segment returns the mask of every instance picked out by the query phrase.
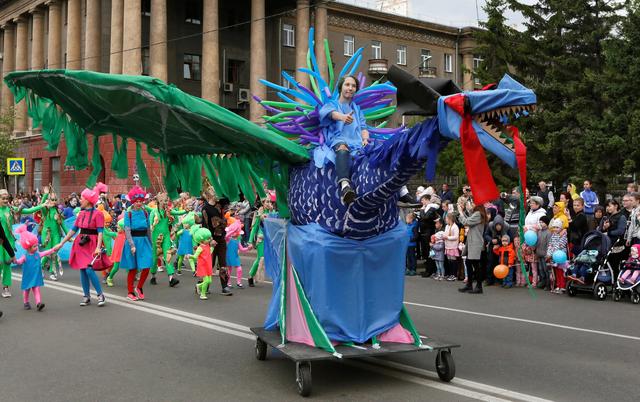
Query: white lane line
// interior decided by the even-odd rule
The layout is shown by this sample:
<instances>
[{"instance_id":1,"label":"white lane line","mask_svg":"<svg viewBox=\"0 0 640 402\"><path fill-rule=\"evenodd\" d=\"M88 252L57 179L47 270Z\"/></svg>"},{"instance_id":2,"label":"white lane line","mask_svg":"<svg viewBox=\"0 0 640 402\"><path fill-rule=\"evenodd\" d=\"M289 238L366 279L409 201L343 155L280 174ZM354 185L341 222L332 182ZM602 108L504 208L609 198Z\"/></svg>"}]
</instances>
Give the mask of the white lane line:
<instances>
[{"instance_id":1,"label":"white lane line","mask_svg":"<svg viewBox=\"0 0 640 402\"><path fill-rule=\"evenodd\" d=\"M141 301L139 305L156 310L171 314L182 316L188 318L223 326L233 329L252 333L249 327L234 323L184 311L147 302L148 301ZM54 281L44 280L48 287L63 287L67 289L81 292L81 288L76 286ZM105 296L108 298L107 302L114 300L120 301L129 306L139 303L130 301L125 297L110 293L104 292ZM14 277L19 277L18 275L14 275Z\"/></svg>"},{"instance_id":2,"label":"white lane line","mask_svg":"<svg viewBox=\"0 0 640 402\"><path fill-rule=\"evenodd\" d=\"M537 325L541 325L575 331L589 333L606 336L610 336L625 339L640 341L640 337L591 329L585 328L575 327L547 322L526 319L492 314L472 311L439 306L405 301L404 304L414 306L442 310L459 313L512 321L520 322ZM270 281L260 281L262 282L272 284Z\"/></svg>"},{"instance_id":3,"label":"white lane line","mask_svg":"<svg viewBox=\"0 0 640 402\"><path fill-rule=\"evenodd\" d=\"M530 395L509 390L489 385L468 380L457 378L451 380L450 384L462 386L493 394L497 394L501 396L524 401L533 402L553 402L550 400L541 398ZM394 361L384 360L377 358L362 358L361 360L365 361L371 364L384 366L415 375L418 374L435 379L438 379L437 372L430 371L399 363Z\"/></svg>"},{"instance_id":4,"label":"white lane line","mask_svg":"<svg viewBox=\"0 0 640 402\"><path fill-rule=\"evenodd\" d=\"M591 329L570 326L534 320L512 317L491 314L471 311L439 306L410 302L404 302L404 304L408 305L428 308L447 311L479 316L500 319L537 325L547 326L551 327L564 329L594 334L614 337L631 340L640 341L640 337Z\"/></svg>"},{"instance_id":5,"label":"white lane line","mask_svg":"<svg viewBox=\"0 0 640 402\"><path fill-rule=\"evenodd\" d=\"M409 376L405 373L357 361L349 360L344 362L345 364L362 369L416 384L440 390L446 392L482 401L501 402L508 402L508 399L502 399L498 397L469 390L445 383L414 376Z\"/></svg>"},{"instance_id":6,"label":"white lane line","mask_svg":"<svg viewBox=\"0 0 640 402\"><path fill-rule=\"evenodd\" d=\"M249 327L225 321L145 302L140 303L127 301L126 298L105 292L107 299L107 304L112 304L193 325L255 341L255 335L249 332ZM457 386L423 378L417 375L427 371L414 367L403 365L394 368L400 372L380 367L378 360L374 365L348 360L341 361L346 364L401 380L455 394L484 401L507 401L497 397L473 391ZM53 281L45 280L48 288L75 295L82 295L81 287ZM457 383L463 385L462 381L474 384L476 389L480 389L483 384L472 382L467 380L457 379ZM21 274L13 274L12 277L17 280L21 280ZM486 389L502 390L501 388L494 387L487 385ZM510 394L519 394L507 390L503 390ZM536 400L534 396L524 400ZM489 391L495 394L500 394L500 392ZM233 328L237 328L247 332L242 332ZM392 364L384 364L390 366Z\"/></svg>"}]
</instances>

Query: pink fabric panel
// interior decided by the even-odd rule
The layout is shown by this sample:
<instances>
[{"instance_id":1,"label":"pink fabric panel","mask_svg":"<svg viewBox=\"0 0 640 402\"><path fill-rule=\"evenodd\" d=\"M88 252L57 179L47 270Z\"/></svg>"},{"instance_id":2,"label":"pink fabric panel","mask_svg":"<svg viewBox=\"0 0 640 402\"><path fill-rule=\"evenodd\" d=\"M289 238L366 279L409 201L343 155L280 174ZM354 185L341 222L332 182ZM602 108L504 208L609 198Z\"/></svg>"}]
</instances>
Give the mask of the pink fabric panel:
<instances>
[{"instance_id":1,"label":"pink fabric panel","mask_svg":"<svg viewBox=\"0 0 640 402\"><path fill-rule=\"evenodd\" d=\"M409 331L404 328L398 323L392 328L377 336L379 341L384 342L407 343L415 343L413 337Z\"/></svg>"},{"instance_id":2,"label":"pink fabric panel","mask_svg":"<svg viewBox=\"0 0 640 402\"><path fill-rule=\"evenodd\" d=\"M306 344L310 346L315 346L314 342L308 327L302 308L301 303L296 287L295 281L293 275L293 269L291 264L287 264L287 289L286 300L287 306L286 317L286 340Z\"/></svg>"}]
</instances>

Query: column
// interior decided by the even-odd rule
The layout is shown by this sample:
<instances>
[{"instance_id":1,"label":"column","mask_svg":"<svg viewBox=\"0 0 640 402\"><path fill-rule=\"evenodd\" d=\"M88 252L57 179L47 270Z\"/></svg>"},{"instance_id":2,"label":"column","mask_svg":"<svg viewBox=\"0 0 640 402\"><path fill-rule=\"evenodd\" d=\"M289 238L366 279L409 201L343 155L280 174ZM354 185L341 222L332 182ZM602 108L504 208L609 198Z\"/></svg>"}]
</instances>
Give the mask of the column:
<instances>
[{"instance_id":1,"label":"column","mask_svg":"<svg viewBox=\"0 0 640 402\"><path fill-rule=\"evenodd\" d=\"M52 69L59 69L64 68L62 61L61 43L62 41L62 24L61 5L58 0L51 0L45 3L48 7L49 11L48 26L48 42L47 46L48 52L48 57L47 68Z\"/></svg>"},{"instance_id":2,"label":"column","mask_svg":"<svg viewBox=\"0 0 640 402\"><path fill-rule=\"evenodd\" d=\"M36 70L44 69L44 14L42 10L38 8L35 8L30 11L33 20L32 27L32 38L31 61L31 69Z\"/></svg>"},{"instance_id":3,"label":"column","mask_svg":"<svg viewBox=\"0 0 640 402\"><path fill-rule=\"evenodd\" d=\"M127 39L123 44L123 58L122 73L130 75L142 75L141 44L141 0L126 0L124 4L123 37Z\"/></svg>"},{"instance_id":4,"label":"column","mask_svg":"<svg viewBox=\"0 0 640 402\"><path fill-rule=\"evenodd\" d=\"M266 87L258 81L266 76L266 42L265 35L266 31L265 26L265 0L252 0L251 5L251 22L250 45L251 56L250 61L250 93L263 99L266 99ZM256 101L250 100L250 120L255 123L259 123L263 114L262 108Z\"/></svg>"},{"instance_id":5,"label":"column","mask_svg":"<svg viewBox=\"0 0 640 402\"><path fill-rule=\"evenodd\" d=\"M158 78L166 82L168 81L167 58L167 0L151 0L150 32L150 75Z\"/></svg>"},{"instance_id":6,"label":"column","mask_svg":"<svg viewBox=\"0 0 640 402\"><path fill-rule=\"evenodd\" d=\"M67 5L67 44L66 69L82 69L81 50L82 18L81 11L81 0L68 0Z\"/></svg>"},{"instance_id":7,"label":"column","mask_svg":"<svg viewBox=\"0 0 640 402\"><path fill-rule=\"evenodd\" d=\"M4 38L3 59L3 78L15 69L15 26L11 23L7 23L2 26ZM2 85L2 112L5 113L13 106L14 98L12 93L7 85Z\"/></svg>"},{"instance_id":8,"label":"column","mask_svg":"<svg viewBox=\"0 0 640 402\"><path fill-rule=\"evenodd\" d=\"M28 22L27 18L21 16L13 20L17 24L16 33L16 43L15 66L16 71L28 70ZM15 106L14 132L27 132L27 112L25 100L23 100Z\"/></svg>"},{"instance_id":9,"label":"column","mask_svg":"<svg viewBox=\"0 0 640 402\"><path fill-rule=\"evenodd\" d=\"M219 53L219 38L218 29L219 25L218 4L218 0L203 0L203 28L202 51L202 98L206 99L214 103L219 103L220 88Z\"/></svg>"},{"instance_id":10,"label":"column","mask_svg":"<svg viewBox=\"0 0 640 402\"><path fill-rule=\"evenodd\" d=\"M327 12L326 6L322 3L319 3L315 9L315 50L318 67L323 78L327 81L328 77L327 66L327 62L324 49L324 39L328 39Z\"/></svg>"},{"instance_id":11,"label":"column","mask_svg":"<svg viewBox=\"0 0 640 402\"><path fill-rule=\"evenodd\" d=\"M309 89L309 79L307 74L299 72L298 69L301 68L306 67L306 59L308 48L309 16L310 18L309 5L309 0L297 0L295 41L296 51L296 65L295 80Z\"/></svg>"},{"instance_id":12,"label":"column","mask_svg":"<svg viewBox=\"0 0 640 402\"><path fill-rule=\"evenodd\" d=\"M466 91L470 91L474 90L474 79L472 74L473 72L473 53L468 53L463 55L463 67L464 65L463 74L463 87L462 89Z\"/></svg>"},{"instance_id":13,"label":"column","mask_svg":"<svg viewBox=\"0 0 640 402\"><path fill-rule=\"evenodd\" d=\"M101 71L101 0L88 0L86 3L86 18L85 41L84 64L84 70Z\"/></svg>"},{"instance_id":14,"label":"column","mask_svg":"<svg viewBox=\"0 0 640 402\"><path fill-rule=\"evenodd\" d=\"M123 58L122 54L123 46L123 24L124 0L112 0L111 5L111 28L110 51L110 65L109 72L113 74L122 74L122 62Z\"/></svg>"}]
</instances>

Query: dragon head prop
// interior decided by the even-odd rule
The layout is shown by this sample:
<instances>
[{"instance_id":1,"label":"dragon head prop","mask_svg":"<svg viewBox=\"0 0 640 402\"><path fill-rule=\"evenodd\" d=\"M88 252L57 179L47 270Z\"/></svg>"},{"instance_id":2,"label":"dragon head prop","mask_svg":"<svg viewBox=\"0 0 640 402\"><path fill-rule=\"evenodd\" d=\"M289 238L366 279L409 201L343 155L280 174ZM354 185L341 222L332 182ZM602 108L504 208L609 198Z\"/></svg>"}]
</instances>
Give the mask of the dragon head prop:
<instances>
[{"instance_id":1,"label":"dragon head prop","mask_svg":"<svg viewBox=\"0 0 640 402\"><path fill-rule=\"evenodd\" d=\"M451 80L418 78L394 66L389 70L389 78L398 89L398 109L401 113L411 115L437 115L439 133L448 139L459 140L462 146L468 179L473 189L476 202L482 203L498 198L499 193L490 172L484 150L486 149L511 167L518 168L523 186L526 182L526 149L519 137L518 130L512 125L514 121L535 111L537 102L535 93L506 74L498 84L491 84L478 91L461 91Z\"/></svg>"}]
</instances>

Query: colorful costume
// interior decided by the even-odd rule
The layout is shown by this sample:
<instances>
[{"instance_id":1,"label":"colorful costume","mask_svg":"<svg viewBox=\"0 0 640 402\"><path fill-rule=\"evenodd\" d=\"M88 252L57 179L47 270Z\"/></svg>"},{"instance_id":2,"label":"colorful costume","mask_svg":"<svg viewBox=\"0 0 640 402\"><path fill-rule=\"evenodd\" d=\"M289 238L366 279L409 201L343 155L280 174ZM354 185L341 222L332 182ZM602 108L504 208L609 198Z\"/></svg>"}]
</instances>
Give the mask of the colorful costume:
<instances>
[{"instance_id":1,"label":"colorful costume","mask_svg":"<svg viewBox=\"0 0 640 402\"><path fill-rule=\"evenodd\" d=\"M229 277L227 285L231 287L231 276L234 266L236 269L236 283L238 288L243 288L242 281L242 268L239 255L239 251L245 252L249 250L249 247L244 247L240 241L244 233L242 230L242 223L238 220L236 220L226 228L227 253L226 257L227 261L227 265L229 268Z\"/></svg>"},{"instance_id":2,"label":"colorful costume","mask_svg":"<svg viewBox=\"0 0 640 402\"><path fill-rule=\"evenodd\" d=\"M103 306L105 301L100 282L95 272L91 266L94 260L94 253L98 245L98 241L104 228L104 215L93 207L98 200L98 193L93 190L87 188L81 192L81 197L91 204L91 207L80 211L77 217L73 228L62 241L59 246L74 234L78 233L73 243L69 260L69 264L71 268L80 270L80 277L84 295L81 305L84 306L90 304L90 281L98 295L98 306Z\"/></svg>"},{"instance_id":3,"label":"colorful costume","mask_svg":"<svg viewBox=\"0 0 640 402\"><path fill-rule=\"evenodd\" d=\"M171 262L170 250L172 246L170 226L175 217L187 213L184 211L180 211L176 209L169 209L165 203L159 201L157 209L147 207L147 210L150 214L150 219L152 231L151 236L152 241L153 263L151 267L151 273L153 277L152 284L154 284L155 275L158 270L158 258L159 256L158 249L162 249L162 260L170 280L170 286L172 287L178 284L179 280L173 278L174 272L174 268Z\"/></svg>"},{"instance_id":4,"label":"colorful costume","mask_svg":"<svg viewBox=\"0 0 640 402\"><path fill-rule=\"evenodd\" d=\"M129 210L124 212L124 228L126 239L122 253L120 264L120 268L129 271L127 279L128 289L128 298L133 301L140 300L144 300L143 287L153 262L153 253L149 227L150 229L149 217L144 207L138 209L131 206ZM129 193L129 197L133 203L144 198L144 191L136 186ZM136 274L140 270L140 278L138 284L134 290L134 282ZM131 251L135 247L135 254Z\"/></svg>"},{"instance_id":5,"label":"colorful costume","mask_svg":"<svg viewBox=\"0 0 640 402\"><path fill-rule=\"evenodd\" d=\"M41 264L41 258L50 255L56 251L52 248L41 252L37 250L38 240L36 236L28 232L27 228L23 225L15 231L20 235L20 244L25 249L26 253L16 261L16 264L22 265L23 273L21 287L23 293L24 309L32 309L29 300L29 292L33 291L37 310L40 311L46 306L41 301L40 287L44 286Z\"/></svg>"},{"instance_id":6,"label":"colorful costume","mask_svg":"<svg viewBox=\"0 0 640 402\"><path fill-rule=\"evenodd\" d=\"M111 269L107 278L106 281L107 286L112 287L113 285L113 279L118 271L126 238L124 228L124 218L118 221L118 231L114 241L110 257L114 265Z\"/></svg>"},{"instance_id":7,"label":"colorful costume","mask_svg":"<svg viewBox=\"0 0 640 402\"><path fill-rule=\"evenodd\" d=\"M178 239L178 248L177 252L178 258L177 263L177 267L179 274L182 268L184 257L192 255L194 246L192 233L189 229L195 224L195 212L189 212L183 219L181 223L183 227L182 229L178 231L176 235ZM195 272L195 265L191 259L187 258L187 260L191 268L192 272Z\"/></svg>"},{"instance_id":8,"label":"colorful costume","mask_svg":"<svg viewBox=\"0 0 640 402\"><path fill-rule=\"evenodd\" d=\"M257 252L256 258L251 267L249 274L248 282L250 287L254 287L254 280L255 276L264 256L264 235L262 229L262 218L258 210L253 221L250 235L249 239L249 243L254 244L255 242L255 248Z\"/></svg>"},{"instance_id":9,"label":"colorful costume","mask_svg":"<svg viewBox=\"0 0 640 402\"><path fill-rule=\"evenodd\" d=\"M195 239L199 244L194 256L197 260L196 276L202 280L196 286L196 293L199 293L201 300L207 300L207 291L212 280L213 270L213 264L211 251L209 243L211 240L211 232L205 228L199 228L196 232L194 236Z\"/></svg>"}]
</instances>

